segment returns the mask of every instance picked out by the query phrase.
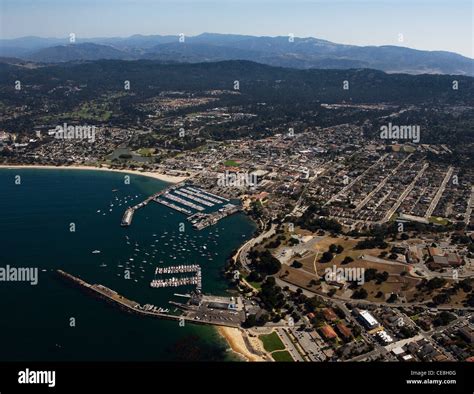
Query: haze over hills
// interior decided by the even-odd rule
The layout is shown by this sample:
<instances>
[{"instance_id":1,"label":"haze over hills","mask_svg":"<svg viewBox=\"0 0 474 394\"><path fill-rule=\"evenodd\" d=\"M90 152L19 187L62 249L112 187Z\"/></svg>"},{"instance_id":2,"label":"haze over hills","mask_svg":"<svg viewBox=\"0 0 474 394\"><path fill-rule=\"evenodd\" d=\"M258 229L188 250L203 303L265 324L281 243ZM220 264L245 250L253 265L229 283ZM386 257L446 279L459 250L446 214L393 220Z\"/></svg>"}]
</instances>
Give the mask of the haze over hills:
<instances>
[{"instance_id":1,"label":"haze over hills","mask_svg":"<svg viewBox=\"0 0 474 394\"><path fill-rule=\"evenodd\" d=\"M425 51L396 46L360 46L339 44L311 37L290 40L288 36L270 37L260 37L243 35L204 33L197 36L185 37L184 42L180 42L178 36L165 36L155 35L151 36L135 35L124 38L119 37L82 39L78 38L74 44L67 43L67 39L28 37L0 40L0 56L13 57L31 61L52 63L106 59L132 60L147 59L168 62L210 62L228 60L249 60L269 65L305 69L313 68L330 69L369 68L392 73L427 74L457 74L474 76L474 60L455 53L443 51Z\"/></svg>"}]
</instances>

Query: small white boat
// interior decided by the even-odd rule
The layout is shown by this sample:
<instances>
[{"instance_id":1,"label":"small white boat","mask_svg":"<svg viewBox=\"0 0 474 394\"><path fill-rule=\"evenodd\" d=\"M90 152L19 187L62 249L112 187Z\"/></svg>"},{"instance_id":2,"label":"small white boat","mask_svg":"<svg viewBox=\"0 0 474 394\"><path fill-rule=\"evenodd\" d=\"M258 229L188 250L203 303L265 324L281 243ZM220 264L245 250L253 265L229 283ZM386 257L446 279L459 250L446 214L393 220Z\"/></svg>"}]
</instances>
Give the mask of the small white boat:
<instances>
[{"instance_id":1,"label":"small white boat","mask_svg":"<svg viewBox=\"0 0 474 394\"><path fill-rule=\"evenodd\" d=\"M92 254L99 254L102 252L99 250L96 250L92 251Z\"/></svg>"}]
</instances>

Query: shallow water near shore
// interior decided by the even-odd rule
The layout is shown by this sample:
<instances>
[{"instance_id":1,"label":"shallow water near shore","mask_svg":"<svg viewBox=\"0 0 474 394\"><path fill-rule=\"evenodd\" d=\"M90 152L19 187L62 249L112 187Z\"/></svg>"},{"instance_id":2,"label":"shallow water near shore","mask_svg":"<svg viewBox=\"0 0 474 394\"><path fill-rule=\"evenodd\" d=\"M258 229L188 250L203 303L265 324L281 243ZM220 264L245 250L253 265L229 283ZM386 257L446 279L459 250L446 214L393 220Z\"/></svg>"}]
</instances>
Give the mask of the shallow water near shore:
<instances>
[{"instance_id":1,"label":"shallow water near shore","mask_svg":"<svg viewBox=\"0 0 474 394\"><path fill-rule=\"evenodd\" d=\"M203 276L203 293L226 294L227 286L222 276L222 268L230 252L248 239L254 230L254 224L242 214L233 215L202 231L194 231L183 215L153 202L137 211L129 228L120 227L121 218L127 206L137 203L169 185L159 180L130 174L130 185L124 183L125 174L97 171L41 169L0 169L0 236L2 247L0 266L33 267L39 269L39 282L35 287L26 282L0 282L0 309L3 313L0 328L2 343L1 360L118 360L128 361L193 360L223 360L236 359L213 327L188 324L180 328L178 323L128 314L102 301L93 298L57 278L54 272L57 268L80 277L90 283L100 283L141 304L149 303L172 310L169 300L181 301L172 294L189 292L193 287L154 289L149 286L157 266L197 263L201 265ZM130 279L123 278L126 268L132 274ZM180 232L180 223L184 223L186 231Z\"/></svg>"}]
</instances>

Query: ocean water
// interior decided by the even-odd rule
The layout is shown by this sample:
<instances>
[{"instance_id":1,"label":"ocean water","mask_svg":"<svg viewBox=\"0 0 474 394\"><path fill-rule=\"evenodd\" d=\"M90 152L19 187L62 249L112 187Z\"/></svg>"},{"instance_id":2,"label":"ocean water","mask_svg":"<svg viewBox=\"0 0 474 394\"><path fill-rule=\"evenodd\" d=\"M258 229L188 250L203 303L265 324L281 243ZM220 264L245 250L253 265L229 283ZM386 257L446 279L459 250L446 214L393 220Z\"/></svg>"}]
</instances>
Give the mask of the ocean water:
<instances>
[{"instance_id":1,"label":"ocean water","mask_svg":"<svg viewBox=\"0 0 474 394\"><path fill-rule=\"evenodd\" d=\"M21 282L0 282L0 336L2 340L0 361L22 360L33 361L61 360L94 361L230 360L234 357L213 327L188 324L182 328L175 322L143 317L126 313L86 294L57 278L54 270L61 269L92 283L100 283L141 304L149 303L172 310L169 300L181 301L172 294L188 292L192 287L154 289L149 286L157 266L199 263L203 270L203 293L226 294L227 286L222 274L224 263L230 252L250 237L255 228L252 222L242 214L233 215L202 231L194 230L182 214L153 202L136 212L130 228L121 228L120 223L125 208L168 186L164 182L136 175L130 175L130 184L124 184L124 174L100 171L28 169L0 169L0 266L39 267L39 280L37 285ZM130 280L123 277L127 268L131 274ZM94 249L102 252L93 255ZM184 222L184 232L179 230Z\"/></svg>"}]
</instances>

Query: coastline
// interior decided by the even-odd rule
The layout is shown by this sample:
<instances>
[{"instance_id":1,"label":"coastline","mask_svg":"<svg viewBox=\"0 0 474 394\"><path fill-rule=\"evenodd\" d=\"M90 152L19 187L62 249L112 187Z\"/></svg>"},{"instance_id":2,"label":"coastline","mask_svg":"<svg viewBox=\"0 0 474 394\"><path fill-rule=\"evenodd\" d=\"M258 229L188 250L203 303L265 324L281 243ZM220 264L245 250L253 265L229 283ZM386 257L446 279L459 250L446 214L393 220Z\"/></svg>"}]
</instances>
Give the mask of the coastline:
<instances>
[{"instance_id":1,"label":"coastline","mask_svg":"<svg viewBox=\"0 0 474 394\"><path fill-rule=\"evenodd\" d=\"M254 353L246 344L243 336L244 334L242 330L238 328L220 326L216 327L217 331L226 341L230 347L233 352L237 354L241 357L246 361L251 362L263 362L268 360L263 357Z\"/></svg>"},{"instance_id":2,"label":"coastline","mask_svg":"<svg viewBox=\"0 0 474 394\"><path fill-rule=\"evenodd\" d=\"M115 169L106 167L84 166L75 165L67 166L41 165L14 165L0 164L0 169L39 169L76 170L103 171L123 173L134 175L139 175L163 181L169 183L175 184L184 181L190 177L168 175L166 174L156 172L146 171L129 170Z\"/></svg>"}]
</instances>

